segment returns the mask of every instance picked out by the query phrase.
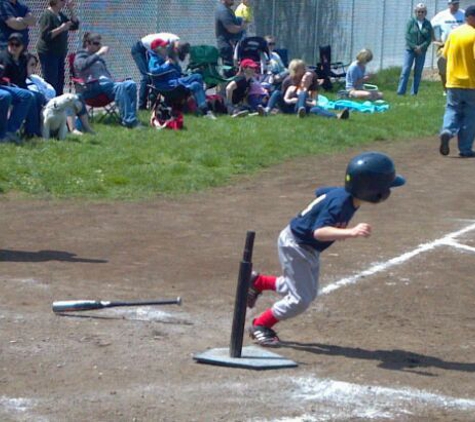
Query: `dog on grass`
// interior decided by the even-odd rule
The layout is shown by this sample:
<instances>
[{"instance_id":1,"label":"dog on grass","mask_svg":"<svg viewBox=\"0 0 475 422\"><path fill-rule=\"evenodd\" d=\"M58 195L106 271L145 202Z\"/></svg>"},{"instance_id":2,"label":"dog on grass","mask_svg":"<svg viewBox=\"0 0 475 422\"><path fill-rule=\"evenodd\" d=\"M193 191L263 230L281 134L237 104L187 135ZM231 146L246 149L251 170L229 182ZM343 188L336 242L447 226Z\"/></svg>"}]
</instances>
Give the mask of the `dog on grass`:
<instances>
[{"instance_id":1,"label":"dog on grass","mask_svg":"<svg viewBox=\"0 0 475 422\"><path fill-rule=\"evenodd\" d=\"M67 93L51 99L45 106L42 111L43 119L43 127L42 132L43 138L48 139L54 136L61 140L65 139L68 131L67 124L67 111L71 110L75 116L82 108L82 103L77 95Z\"/></svg>"}]
</instances>

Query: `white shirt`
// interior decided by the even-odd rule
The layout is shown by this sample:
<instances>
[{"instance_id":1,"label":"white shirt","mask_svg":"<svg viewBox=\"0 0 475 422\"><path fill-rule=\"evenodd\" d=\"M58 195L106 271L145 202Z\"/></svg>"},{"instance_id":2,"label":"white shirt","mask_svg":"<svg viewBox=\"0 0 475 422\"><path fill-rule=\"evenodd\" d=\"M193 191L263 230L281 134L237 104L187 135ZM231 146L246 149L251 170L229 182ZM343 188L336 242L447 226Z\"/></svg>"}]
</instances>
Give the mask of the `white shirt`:
<instances>
[{"instance_id":1,"label":"white shirt","mask_svg":"<svg viewBox=\"0 0 475 422\"><path fill-rule=\"evenodd\" d=\"M159 39L160 39L167 42L167 43L171 43L177 41L181 40L180 39L177 35L170 33L163 32L161 33L150 34L142 38L141 41L144 46L147 50L151 50L151 44L154 40Z\"/></svg>"},{"instance_id":2,"label":"white shirt","mask_svg":"<svg viewBox=\"0 0 475 422\"><path fill-rule=\"evenodd\" d=\"M454 15L450 13L450 8L442 11L435 15L431 22L434 29L439 28L440 32L440 41L445 42L448 36L452 30L466 22L465 21L465 13L463 9L459 9Z\"/></svg>"}]
</instances>

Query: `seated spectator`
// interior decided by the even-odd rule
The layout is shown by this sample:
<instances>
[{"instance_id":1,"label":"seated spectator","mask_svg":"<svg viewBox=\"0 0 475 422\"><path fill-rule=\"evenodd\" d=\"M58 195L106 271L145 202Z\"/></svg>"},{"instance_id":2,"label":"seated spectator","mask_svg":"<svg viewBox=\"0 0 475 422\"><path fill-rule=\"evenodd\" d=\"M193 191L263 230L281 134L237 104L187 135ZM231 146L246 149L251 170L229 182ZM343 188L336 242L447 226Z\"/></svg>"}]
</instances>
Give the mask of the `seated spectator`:
<instances>
[{"instance_id":1,"label":"seated spectator","mask_svg":"<svg viewBox=\"0 0 475 422\"><path fill-rule=\"evenodd\" d=\"M239 117L246 116L251 111L256 111L267 101L262 91L260 91L258 86L258 88L256 97L253 102L252 94L249 99L249 94L251 91L252 86L258 82L254 79L259 66L256 62L250 59L244 59L241 63L237 74L233 81L229 82L226 88L226 102L229 114L233 117Z\"/></svg>"},{"instance_id":2,"label":"seated spectator","mask_svg":"<svg viewBox=\"0 0 475 422\"><path fill-rule=\"evenodd\" d=\"M207 104L202 75L197 73L186 76L182 76L182 70L179 63L179 57L185 58L182 50L161 40L156 40L151 43L152 52L148 63L149 71L153 76L153 84L159 92L170 92L181 87L185 88L191 92L202 115L207 118L214 120L215 116ZM186 53L189 54L189 45Z\"/></svg>"},{"instance_id":3,"label":"seated spectator","mask_svg":"<svg viewBox=\"0 0 475 422\"><path fill-rule=\"evenodd\" d=\"M119 109L122 125L128 128L136 128L141 127L137 118L137 91L135 82L133 80L115 81L108 69L104 57L109 51L109 47L101 44L102 37L98 34L86 32L83 37L83 49L79 50L75 56L74 65L76 73L80 78L87 82L94 81L82 94L83 99L93 98L101 94L105 94L111 101L115 101Z\"/></svg>"},{"instance_id":4,"label":"seated spectator","mask_svg":"<svg viewBox=\"0 0 475 422\"><path fill-rule=\"evenodd\" d=\"M349 110L345 109L341 112L337 114L318 106L318 96L319 80L317 74L312 71L306 71L298 85L294 84L290 85L286 91L284 97L285 102L290 105L295 104L299 118L303 118L308 114L318 115L323 117L345 119L349 119Z\"/></svg>"},{"instance_id":5,"label":"seated spectator","mask_svg":"<svg viewBox=\"0 0 475 422\"><path fill-rule=\"evenodd\" d=\"M32 103L28 109L24 127L26 137L42 136L41 127L41 112L42 108L46 102L45 98L41 93L35 92L31 92L27 90L27 57L24 50L23 37L20 33L14 33L9 36L7 50L2 51L0 55L0 64L3 64L5 68L4 73L4 77L8 78L10 83L19 88L26 90L30 95L33 94L33 99Z\"/></svg>"},{"instance_id":6,"label":"seated spectator","mask_svg":"<svg viewBox=\"0 0 475 422\"><path fill-rule=\"evenodd\" d=\"M147 106L149 90L148 84L150 83L148 74L149 72L148 66L149 54L153 51L151 47L152 42L156 40L163 40L167 45L172 44L178 48L181 44L180 39L176 34L162 32L164 33L155 33L147 35L142 38L133 45L131 49L131 54L133 59L136 64L141 76L139 91L139 110L143 110L147 109ZM181 56L180 60L184 61L184 55Z\"/></svg>"},{"instance_id":7,"label":"seated spectator","mask_svg":"<svg viewBox=\"0 0 475 422\"><path fill-rule=\"evenodd\" d=\"M21 125L26 117L31 106L34 100L33 94L27 90L16 87L11 85L6 78L3 77L4 71L4 66L0 63L0 143L12 142L14 143L21 144L21 140L17 133Z\"/></svg>"},{"instance_id":8,"label":"seated spectator","mask_svg":"<svg viewBox=\"0 0 475 422\"><path fill-rule=\"evenodd\" d=\"M378 100L383 98L382 92L365 88L365 82L369 81L373 75L371 74L366 74L366 66L374 57L370 49L363 49L357 54L356 59L348 68L346 76L346 90L350 98L353 98L367 100Z\"/></svg>"},{"instance_id":9,"label":"seated spectator","mask_svg":"<svg viewBox=\"0 0 475 422\"><path fill-rule=\"evenodd\" d=\"M282 60L279 54L275 51L276 41L274 37L268 34L265 38L267 42L269 53L269 61L267 65L267 73L272 76L269 82L273 84L280 84L283 80L289 73Z\"/></svg>"},{"instance_id":10,"label":"seated spectator","mask_svg":"<svg viewBox=\"0 0 475 422\"><path fill-rule=\"evenodd\" d=\"M40 76L36 74L38 67L39 61L37 57L31 53L27 53L27 86L30 91L42 93L45 98L46 103L57 96L55 90L52 85L47 82ZM85 132L93 134L94 132L89 123L89 119L85 107L78 113L81 124L81 126ZM74 114L72 109L67 118L68 128L71 133L78 135L82 135L82 132L75 128Z\"/></svg>"}]
</instances>

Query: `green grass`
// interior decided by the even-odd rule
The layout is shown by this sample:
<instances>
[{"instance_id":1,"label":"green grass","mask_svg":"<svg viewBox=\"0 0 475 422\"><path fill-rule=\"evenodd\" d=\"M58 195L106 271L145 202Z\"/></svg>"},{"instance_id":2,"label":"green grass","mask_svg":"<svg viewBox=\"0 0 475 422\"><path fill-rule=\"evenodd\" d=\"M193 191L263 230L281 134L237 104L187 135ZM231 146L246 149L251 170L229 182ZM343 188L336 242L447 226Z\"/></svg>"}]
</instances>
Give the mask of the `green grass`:
<instances>
[{"instance_id":1,"label":"green grass","mask_svg":"<svg viewBox=\"0 0 475 422\"><path fill-rule=\"evenodd\" d=\"M185 115L185 131L157 131L151 128L135 131L112 125L95 124L96 136L69 137L66 141L36 140L19 147L8 144L0 144L0 193L23 197L138 200L163 195L183 194L229 183L237 175L254 173L260 169L295 157L331 153L377 141L412 141L423 136L436 136L441 123L444 106L440 83L423 82L418 97L394 95L400 69L389 69L378 74L376 81L391 107L388 112L379 114L352 113L350 121L339 121L314 117L299 120L296 116L282 115L266 118L232 119L226 116L214 121ZM148 121L148 112L142 112L140 117L144 124ZM323 93L333 100L336 95Z\"/></svg>"}]
</instances>

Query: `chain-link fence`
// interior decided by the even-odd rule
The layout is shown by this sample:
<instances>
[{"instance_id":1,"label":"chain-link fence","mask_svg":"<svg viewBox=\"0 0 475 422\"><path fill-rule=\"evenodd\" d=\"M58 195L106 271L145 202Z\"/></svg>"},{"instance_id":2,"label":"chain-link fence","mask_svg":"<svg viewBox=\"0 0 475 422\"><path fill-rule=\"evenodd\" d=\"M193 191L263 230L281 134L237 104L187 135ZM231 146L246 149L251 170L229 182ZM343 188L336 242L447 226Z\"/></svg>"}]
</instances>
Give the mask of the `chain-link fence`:
<instances>
[{"instance_id":1,"label":"chain-link fence","mask_svg":"<svg viewBox=\"0 0 475 422\"><path fill-rule=\"evenodd\" d=\"M332 59L350 63L361 48L372 48L375 58L371 64L374 70L402 64L405 41L405 29L407 20L412 16L416 0L253 0L255 19L255 31L257 35L273 34L277 39L278 46L288 50L290 58L301 58L311 65L319 61L319 45L332 45ZM138 2L123 0L76 0L76 10L81 23L79 31L70 33L70 51L75 51L81 46L81 38L86 30L102 33L104 43L112 48L106 59L112 73L116 78L131 77L138 81L139 75L130 55L130 49L133 43L145 35L154 32L173 32L192 44L215 44L214 25L214 12L219 0L142 0ZM426 0L429 20L436 12L447 8L447 0ZM23 0L31 9L38 18L48 4L48 0ZM31 50L35 49L38 30L34 27L31 32ZM461 0L461 8L465 7L475 1ZM432 66L434 60L426 60L426 66ZM236 5L241 1L235 0Z\"/></svg>"}]
</instances>

